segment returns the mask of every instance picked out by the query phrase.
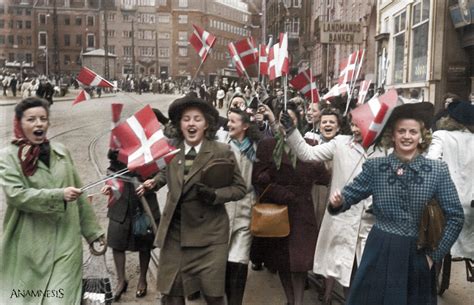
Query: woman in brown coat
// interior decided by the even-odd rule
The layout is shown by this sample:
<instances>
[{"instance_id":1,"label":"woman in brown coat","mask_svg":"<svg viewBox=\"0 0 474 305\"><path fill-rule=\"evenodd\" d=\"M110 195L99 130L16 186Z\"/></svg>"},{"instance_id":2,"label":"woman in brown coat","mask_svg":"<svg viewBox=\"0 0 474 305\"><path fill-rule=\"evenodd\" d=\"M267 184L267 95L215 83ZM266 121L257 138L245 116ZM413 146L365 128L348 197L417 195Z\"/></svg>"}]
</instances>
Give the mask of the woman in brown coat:
<instances>
[{"instance_id":1,"label":"woman in brown coat","mask_svg":"<svg viewBox=\"0 0 474 305\"><path fill-rule=\"evenodd\" d=\"M256 247L251 250L259 253L264 263L269 269L277 270L286 295L288 304L297 305L303 304L304 289L307 272L312 269L317 236L317 227L311 193L312 186L315 182L319 184L327 184L329 180L329 175L323 163L306 163L298 161L295 154L288 150L284 141L282 131L273 138L266 139L260 142L257 149L257 160L254 164L253 173L253 184L258 194L262 194L267 187L269 187L260 201L288 205L290 228L290 233L288 237L280 238L254 238ZM296 126L299 126L299 115L293 103L288 103L288 112L293 119Z\"/></svg>"}]
</instances>

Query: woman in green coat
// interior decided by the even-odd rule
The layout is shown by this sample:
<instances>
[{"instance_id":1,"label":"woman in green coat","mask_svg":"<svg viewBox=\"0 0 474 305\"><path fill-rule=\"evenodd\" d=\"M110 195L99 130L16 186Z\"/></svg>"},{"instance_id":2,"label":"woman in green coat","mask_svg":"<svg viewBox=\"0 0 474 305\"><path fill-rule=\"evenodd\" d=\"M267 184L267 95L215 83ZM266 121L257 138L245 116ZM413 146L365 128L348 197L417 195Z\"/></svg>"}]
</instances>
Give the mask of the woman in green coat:
<instances>
[{"instance_id":1,"label":"woman in green coat","mask_svg":"<svg viewBox=\"0 0 474 305\"><path fill-rule=\"evenodd\" d=\"M102 242L104 233L98 223L92 208L80 189L81 183L68 150L61 144L48 141L46 135L49 125L49 111L47 101L36 97L31 97L20 102L15 108L14 131L14 141L1 151L0 164L0 182L5 193L7 206L4 219L3 236L0 252L0 304L80 304L82 283L82 235L90 244L98 240Z\"/></svg>"}]
</instances>

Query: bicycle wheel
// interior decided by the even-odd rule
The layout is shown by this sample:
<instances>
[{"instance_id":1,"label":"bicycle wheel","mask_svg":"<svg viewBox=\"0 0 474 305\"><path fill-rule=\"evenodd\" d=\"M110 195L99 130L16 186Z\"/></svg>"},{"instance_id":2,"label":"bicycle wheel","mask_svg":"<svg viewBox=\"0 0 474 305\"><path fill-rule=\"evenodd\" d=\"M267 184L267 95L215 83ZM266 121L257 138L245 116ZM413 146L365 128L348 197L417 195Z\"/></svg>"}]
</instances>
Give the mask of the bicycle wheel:
<instances>
[{"instance_id":1,"label":"bicycle wheel","mask_svg":"<svg viewBox=\"0 0 474 305\"><path fill-rule=\"evenodd\" d=\"M449 288L451 269L452 258L450 254L447 254L442 261L436 277L437 283L437 292L439 296L442 296L445 291Z\"/></svg>"}]
</instances>

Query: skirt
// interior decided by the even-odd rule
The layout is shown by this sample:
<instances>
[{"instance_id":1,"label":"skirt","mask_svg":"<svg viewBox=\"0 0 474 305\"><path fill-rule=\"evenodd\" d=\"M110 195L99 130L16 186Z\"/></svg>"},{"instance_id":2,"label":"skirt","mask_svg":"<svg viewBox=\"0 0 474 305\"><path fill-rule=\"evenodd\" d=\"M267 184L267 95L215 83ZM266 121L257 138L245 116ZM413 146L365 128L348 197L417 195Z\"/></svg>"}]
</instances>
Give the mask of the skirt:
<instances>
[{"instance_id":1,"label":"skirt","mask_svg":"<svg viewBox=\"0 0 474 305\"><path fill-rule=\"evenodd\" d=\"M228 243L216 244L203 247L181 247L180 241L172 238L168 236L160 253L159 268L157 279L157 283L158 291L165 295L176 296L187 296L200 290L205 296L218 297L225 295L225 276L228 251Z\"/></svg>"},{"instance_id":2,"label":"skirt","mask_svg":"<svg viewBox=\"0 0 474 305\"><path fill-rule=\"evenodd\" d=\"M437 301L435 278L435 267L429 268L425 253L416 249L416 237L403 236L385 232L374 226L369 234L359 268L356 273L346 305L371 305L375 304L386 305L436 305Z\"/></svg>"}]
</instances>

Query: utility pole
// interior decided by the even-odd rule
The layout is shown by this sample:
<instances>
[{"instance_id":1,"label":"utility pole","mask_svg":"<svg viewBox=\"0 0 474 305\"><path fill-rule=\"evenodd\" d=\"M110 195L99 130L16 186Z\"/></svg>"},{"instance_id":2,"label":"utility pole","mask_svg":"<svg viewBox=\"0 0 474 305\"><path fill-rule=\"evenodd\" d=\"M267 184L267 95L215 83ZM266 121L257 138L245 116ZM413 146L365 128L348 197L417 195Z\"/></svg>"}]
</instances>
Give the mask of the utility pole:
<instances>
[{"instance_id":1,"label":"utility pole","mask_svg":"<svg viewBox=\"0 0 474 305\"><path fill-rule=\"evenodd\" d=\"M109 67L108 48L108 28L107 23L108 25L107 6L107 0L101 0L102 8L103 8L104 22L104 78L109 79Z\"/></svg>"},{"instance_id":2,"label":"utility pole","mask_svg":"<svg viewBox=\"0 0 474 305\"><path fill-rule=\"evenodd\" d=\"M156 76L158 78L162 75L159 72L159 52L158 33L158 27L155 32L155 40L156 44L155 49L156 47L156 54L155 52L156 58L156 66L155 70Z\"/></svg>"},{"instance_id":3,"label":"utility pole","mask_svg":"<svg viewBox=\"0 0 474 305\"><path fill-rule=\"evenodd\" d=\"M132 16L131 25L131 34L132 42L131 40L132 56L132 64L133 78L136 78L136 70L135 53L135 49L134 32L134 20L135 15Z\"/></svg>"},{"instance_id":4,"label":"utility pole","mask_svg":"<svg viewBox=\"0 0 474 305\"><path fill-rule=\"evenodd\" d=\"M57 5L56 0L53 0L53 50L54 74L55 72L56 85L59 85L60 71L59 47L58 34L58 22L57 9Z\"/></svg>"}]
</instances>

